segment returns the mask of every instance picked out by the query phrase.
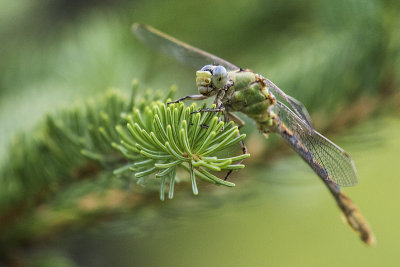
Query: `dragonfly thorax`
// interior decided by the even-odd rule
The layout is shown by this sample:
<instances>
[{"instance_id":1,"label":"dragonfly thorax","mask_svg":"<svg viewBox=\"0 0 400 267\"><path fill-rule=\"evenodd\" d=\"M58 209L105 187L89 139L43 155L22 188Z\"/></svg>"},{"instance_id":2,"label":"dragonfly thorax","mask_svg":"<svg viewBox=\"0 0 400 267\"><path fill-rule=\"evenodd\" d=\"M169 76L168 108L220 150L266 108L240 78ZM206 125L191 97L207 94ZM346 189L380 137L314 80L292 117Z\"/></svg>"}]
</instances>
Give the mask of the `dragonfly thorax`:
<instances>
[{"instance_id":1,"label":"dragonfly thorax","mask_svg":"<svg viewBox=\"0 0 400 267\"><path fill-rule=\"evenodd\" d=\"M228 74L225 68L222 66L206 65L200 70L196 72L196 83L198 87L199 93L206 96L211 96L216 94L220 89L224 88L227 83L228 79Z\"/></svg>"}]
</instances>

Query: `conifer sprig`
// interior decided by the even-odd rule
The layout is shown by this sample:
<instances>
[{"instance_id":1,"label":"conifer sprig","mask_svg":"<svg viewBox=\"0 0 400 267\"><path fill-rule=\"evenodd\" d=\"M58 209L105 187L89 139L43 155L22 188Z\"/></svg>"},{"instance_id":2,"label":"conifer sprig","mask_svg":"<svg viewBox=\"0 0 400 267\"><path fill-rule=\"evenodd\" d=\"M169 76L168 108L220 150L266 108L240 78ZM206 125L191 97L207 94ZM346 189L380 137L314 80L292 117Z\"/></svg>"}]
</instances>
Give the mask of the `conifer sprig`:
<instances>
[{"instance_id":1,"label":"conifer sprig","mask_svg":"<svg viewBox=\"0 0 400 267\"><path fill-rule=\"evenodd\" d=\"M192 113L199 107L194 103L188 107L181 103L167 105L159 101L146 108L144 114L134 107L133 112L126 117L127 122L126 127L119 125L115 127L121 139L120 145L113 142L113 146L132 162L113 172L117 174L129 169L134 172L137 179L145 179L149 175L155 173L155 177L160 180L160 199L164 200L165 184L169 182L169 199L173 198L175 180L177 166L189 172L193 194L198 195L196 177L217 185L234 186L234 184L223 180L214 175L210 171L234 170L244 168L243 164L232 164L246 158L250 155L246 154L232 157L222 158L216 156L219 152L239 142L245 138L245 134L239 134L238 128L231 122L226 124L220 120L221 114L207 113Z\"/></svg>"}]
</instances>

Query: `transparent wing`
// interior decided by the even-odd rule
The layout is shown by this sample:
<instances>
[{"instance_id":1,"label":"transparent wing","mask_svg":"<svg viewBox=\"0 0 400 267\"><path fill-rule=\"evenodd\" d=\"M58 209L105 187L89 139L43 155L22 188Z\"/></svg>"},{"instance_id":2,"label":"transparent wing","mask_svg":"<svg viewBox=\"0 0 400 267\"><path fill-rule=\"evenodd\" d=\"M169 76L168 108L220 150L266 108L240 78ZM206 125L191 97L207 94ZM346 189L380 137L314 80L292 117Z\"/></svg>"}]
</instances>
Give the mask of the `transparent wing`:
<instances>
[{"instance_id":1,"label":"transparent wing","mask_svg":"<svg viewBox=\"0 0 400 267\"><path fill-rule=\"evenodd\" d=\"M275 111L278 117L279 123L277 129L276 129L279 133L287 142L311 167L323 180L331 181L339 186L352 186L357 184L357 174L355 166L351 158L344 150L311 128L284 104L278 101L275 107Z\"/></svg>"},{"instance_id":2,"label":"transparent wing","mask_svg":"<svg viewBox=\"0 0 400 267\"><path fill-rule=\"evenodd\" d=\"M235 70L240 68L216 56L195 47L191 46L168 35L157 30L150 26L142 24L136 23L132 27L133 33L144 43L150 47L161 52L166 55L174 58L180 62L193 67L199 69L206 65L213 64L217 64L223 66L228 70Z\"/></svg>"},{"instance_id":3,"label":"transparent wing","mask_svg":"<svg viewBox=\"0 0 400 267\"><path fill-rule=\"evenodd\" d=\"M161 52L166 55L174 58L180 62L193 67L199 69L208 64L217 64L223 66L228 70L235 70L240 68L223 59L197 48L178 40L147 25L136 23L132 27L132 31L141 41L150 47ZM307 110L301 102L286 94L278 87L273 83L267 79L265 79L271 92L276 95L282 97L305 122L312 129L312 122Z\"/></svg>"},{"instance_id":4,"label":"transparent wing","mask_svg":"<svg viewBox=\"0 0 400 267\"><path fill-rule=\"evenodd\" d=\"M311 118L307 110L303 104L298 100L290 96L285 93L277 86L274 83L267 79L265 79L267 84L268 88L274 95L282 97L293 109L300 118L307 124L308 128L312 129L313 127Z\"/></svg>"}]
</instances>

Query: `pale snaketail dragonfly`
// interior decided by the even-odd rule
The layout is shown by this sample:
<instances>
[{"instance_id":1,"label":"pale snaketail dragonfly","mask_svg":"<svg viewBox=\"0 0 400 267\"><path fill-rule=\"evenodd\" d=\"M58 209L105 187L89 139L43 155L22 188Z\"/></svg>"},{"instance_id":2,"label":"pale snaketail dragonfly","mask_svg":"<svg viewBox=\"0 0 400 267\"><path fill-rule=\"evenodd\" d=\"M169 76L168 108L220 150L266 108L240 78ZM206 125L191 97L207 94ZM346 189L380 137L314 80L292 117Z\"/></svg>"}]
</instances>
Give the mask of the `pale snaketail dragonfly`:
<instances>
[{"instance_id":1,"label":"pale snaketail dragonfly","mask_svg":"<svg viewBox=\"0 0 400 267\"><path fill-rule=\"evenodd\" d=\"M260 131L266 135L271 132L279 134L293 150L299 154L321 179L331 192L349 225L360 234L361 239L368 244L374 244L374 236L362 214L351 200L340 190L340 186L352 186L357 184L357 172L352 159L344 150L316 131L313 127L309 114L301 102L286 94L271 81L248 69L242 69L223 59L178 40L147 25L135 23L132 28L134 34L146 45L182 62L198 69L196 73L196 83L200 94L187 96L172 102L179 102L187 99L192 100L203 100L212 96L215 97L216 108L203 111L222 111L226 120L234 120L239 126L243 126L244 122L231 112L239 112L243 113L255 121ZM288 104L291 108L277 99L278 97Z\"/></svg>"}]
</instances>

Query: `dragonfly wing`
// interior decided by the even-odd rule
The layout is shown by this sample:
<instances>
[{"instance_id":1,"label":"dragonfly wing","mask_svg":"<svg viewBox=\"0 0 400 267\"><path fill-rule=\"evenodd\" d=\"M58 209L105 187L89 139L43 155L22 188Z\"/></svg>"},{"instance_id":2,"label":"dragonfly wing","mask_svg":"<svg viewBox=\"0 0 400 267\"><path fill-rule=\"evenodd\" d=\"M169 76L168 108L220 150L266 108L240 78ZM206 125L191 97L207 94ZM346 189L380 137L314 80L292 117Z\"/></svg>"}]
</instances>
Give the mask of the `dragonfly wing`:
<instances>
[{"instance_id":1,"label":"dragonfly wing","mask_svg":"<svg viewBox=\"0 0 400 267\"><path fill-rule=\"evenodd\" d=\"M298 100L288 95L284 92L277 86L274 83L267 79L265 79L269 90L274 94L279 96L283 98L293 109L296 113L307 125L311 130L313 127L311 118L307 110L303 104Z\"/></svg>"},{"instance_id":2,"label":"dragonfly wing","mask_svg":"<svg viewBox=\"0 0 400 267\"><path fill-rule=\"evenodd\" d=\"M310 127L284 104L278 101L277 102L275 110L279 120L277 130L279 133L287 142L311 167L323 180L330 181L339 186L352 186L357 184L357 174L355 166L350 156L341 148L325 137L320 134Z\"/></svg>"},{"instance_id":3,"label":"dragonfly wing","mask_svg":"<svg viewBox=\"0 0 400 267\"><path fill-rule=\"evenodd\" d=\"M235 70L240 68L216 56L178 40L147 25L136 23L132 27L133 33L144 43L150 47L161 52L166 55L174 58L180 62L193 67L199 69L206 65L213 64L224 66L228 70Z\"/></svg>"}]
</instances>

